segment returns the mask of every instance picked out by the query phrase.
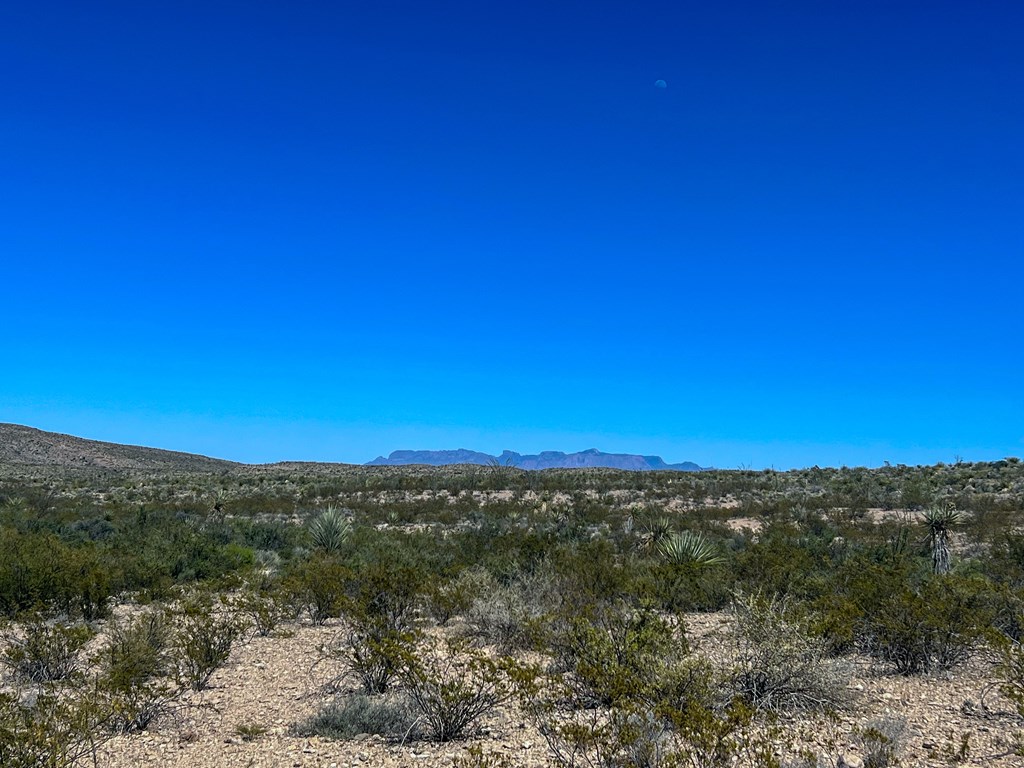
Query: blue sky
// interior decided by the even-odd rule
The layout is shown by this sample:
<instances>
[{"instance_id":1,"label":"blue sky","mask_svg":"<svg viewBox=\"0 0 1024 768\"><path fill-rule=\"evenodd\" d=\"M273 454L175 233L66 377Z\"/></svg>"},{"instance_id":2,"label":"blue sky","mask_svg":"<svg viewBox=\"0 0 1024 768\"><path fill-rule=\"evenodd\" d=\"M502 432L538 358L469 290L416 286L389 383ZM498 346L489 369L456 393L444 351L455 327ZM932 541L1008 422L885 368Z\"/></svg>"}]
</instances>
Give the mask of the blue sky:
<instances>
[{"instance_id":1,"label":"blue sky","mask_svg":"<svg viewBox=\"0 0 1024 768\"><path fill-rule=\"evenodd\" d=\"M49 3L7 4L0 15L0 318L0 421L248 461L303 459L361 462L398 448L631 451L723 467L911 463L1024 455L1024 8L1017 2L710 3L250 2Z\"/></svg>"}]
</instances>

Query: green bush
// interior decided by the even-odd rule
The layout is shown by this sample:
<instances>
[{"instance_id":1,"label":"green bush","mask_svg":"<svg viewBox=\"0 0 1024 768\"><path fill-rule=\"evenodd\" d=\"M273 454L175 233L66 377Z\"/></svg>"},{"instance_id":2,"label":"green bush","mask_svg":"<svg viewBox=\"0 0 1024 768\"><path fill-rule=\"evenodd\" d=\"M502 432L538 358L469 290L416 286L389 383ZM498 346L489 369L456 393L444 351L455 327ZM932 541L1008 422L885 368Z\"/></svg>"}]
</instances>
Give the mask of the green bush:
<instances>
[{"instance_id":1,"label":"green bush","mask_svg":"<svg viewBox=\"0 0 1024 768\"><path fill-rule=\"evenodd\" d=\"M234 608L244 617L259 637L269 637L284 620L293 615L286 604L285 596L281 590L263 590L248 588L237 598Z\"/></svg>"},{"instance_id":2,"label":"green bush","mask_svg":"<svg viewBox=\"0 0 1024 768\"><path fill-rule=\"evenodd\" d=\"M176 652L175 660L176 664L175 675L179 683L197 691L206 687L212 674L228 660L234 641L245 631L246 623L224 610L217 611L207 598L196 596L183 602L174 617L174 640Z\"/></svg>"},{"instance_id":3,"label":"green bush","mask_svg":"<svg viewBox=\"0 0 1024 768\"><path fill-rule=\"evenodd\" d=\"M314 625L322 625L330 618L338 616L346 595L345 591L352 575L351 569L334 558L317 554L307 561L293 563L290 574L284 579L284 589L288 592L299 611L305 611Z\"/></svg>"},{"instance_id":4,"label":"green bush","mask_svg":"<svg viewBox=\"0 0 1024 768\"><path fill-rule=\"evenodd\" d=\"M421 718L430 737L436 741L445 742L461 738L477 725L480 719L514 696L513 680L519 672L509 658L494 660L483 652L461 643L451 642L435 643L406 650L399 673L414 710Z\"/></svg>"},{"instance_id":5,"label":"green bush","mask_svg":"<svg viewBox=\"0 0 1024 768\"><path fill-rule=\"evenodd\" d=\"M906 728L906 722L903 718L883 717L871 721L865 726L857 731L857 737L863 757L864 768L892 768L900 765L899 756L903 746L903 739Z\"/></svg>"},{"instance_id":6,"label":"green bush","mask_svg":"<svg viewBox=\"0 0 1024 768\"><path fill-rule=\"evenodd\" d=\"M999 659L996 669L997 688L1000 694L1013 706L1020 718L1024 720L1024 643L1001 634L994 633L992 640Z\"/></svg>"},{"instance_id":7,"label":"green bush","mask_svg":"<svg viewBox=\"0 0 1024 768\"><path fill-rule=\"evenodd\" d=\"M156 717L168 709L177 692L169 684L166 678L176 666L172 653L173 639L170 626L163 612L152 610L123 621L113 621L107 626L108 642L98 658L100 667L99 688L108 697L111 711L111 727L118 732L127 733L145 729Z\"/></svg>"},{"instance_id":8,"label":"green bush","mask_svg":"<svg viewBox=\"0 0 1024 768\"><path fill-rule=\"evenodd\" d=\"M473 580L465 577L465 570L459 577L429 584L426 589L425 602L426 611L439 625L443 627L448 625L452 618L466 613L472 605L474 597Z\"/></svg>"},{"instance_id":9,"label":"green bush","mask_svg":"<svg viewBox=\"0 0 1024 768\"><path fill-rule=\"evenodd\" d=\"M423 569L400 562L378 562L363 564L353 569L346 585L346 595L341 602L342 612L347 619L361 625L375 624L384 629L400 633L410 629L427 582L427 574Z\"/></svg>"},{"instance_id":10,"label":"green bush","mask_svg":"<svg viewBox=\"0 0 1024 768\"><path fill-rule=\"evenodd\" d=\"M380 694L389 690L402 662L404 652L413 638L412 633L395 631L378 620L367 620L354 625L348 630L339 634L330 642L320 647L320 657L337 661L342 664L345 674L355 676L366 694Z\"/></svg>"},{"instance_id":11,"label":"green bush","mask_svg":"<svg viewBox=\"0 0 1024 768\"><path fill-rule=\"evenodd\" d=\"M652 702L658 700L669 677L669 672L678 665L689 652L683 628L673 626L652 612L622 607L616 610L605 609L590 617L570 619L563 630L555 635L552 642L557 670L565 671L565 683L571 689L574 706L613 706L625 700Z\"/></svg>"},{"instance_id":12,"label":"green bush","mask_svg":"<svg viewBox=\"0 0 1024 768\"><path fill-rule=\"evenodd\" d=\"M507 583L501 584L485 570L477 568L464 572L460 578L466 585L467 591L474 595L465 617L472 634L484 642L495 645L502 654L535 646L542 617L546 612L554 609L556 603L558 584L548 568L540 568L530 573L519 573Z\"/></svg>"},{"instance_id":13,"label":"green bush","mask_svg":"<svg viewBox=\"0 0 1024 768\"><path fill-rule=\"evenodd\" d=\"M985 598L989 590L983 580L967 579L951 574L930 576L918 589L904 583L879 605L865 611L862 642L873 655L891 665L898 674L910 675L937 669L948 669L965 660L973 653L991 621Z\"/></svg>"},{"instance_id":14,"label":"green bush","mask_svg":"<svg viewBox=\"0 0 1024 768\"><path fill-rule=\"evenodd\" d=\"M45 692L30 703L21 702L11 694L0 692L0 765L4 768L72 768L87 758L94 758L98 746L113 735L107 725L109 711L87 692L77 697L60 696Z\"/></svg>"},{"instance_id":15,"label":"green bush","mask_svg":"<svg viewBox=\"0 0 1024 768\"><path fill-rule=\"evenodd\" d=\"M38 614L23 625L22 633L10 633L7 638L8 644L4 651L3 662L20 680L35 683L45 683L66 680L72 677L79 671L80 657L82 650L94 634L88 626L48 620Z\"/></svg>"}]
</instances>

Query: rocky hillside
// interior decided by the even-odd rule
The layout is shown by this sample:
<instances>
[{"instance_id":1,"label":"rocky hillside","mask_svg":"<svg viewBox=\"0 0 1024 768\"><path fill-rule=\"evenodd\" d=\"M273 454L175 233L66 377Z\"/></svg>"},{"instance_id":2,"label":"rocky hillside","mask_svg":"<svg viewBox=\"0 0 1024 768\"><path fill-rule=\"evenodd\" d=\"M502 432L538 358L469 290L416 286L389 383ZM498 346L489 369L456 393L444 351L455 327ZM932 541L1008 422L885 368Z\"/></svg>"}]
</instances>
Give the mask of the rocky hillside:
<instances>
[{"instance_id":1,"label":"rocky hillside","mask_svg":"<svg viewBox=\"0 0 1024 768\"><path fill-rule=\"evenodd\" d=\"M119 471L172 471L204 472L224 470L239 466L232 462L193 454L90 440L13 424L0 424L0 465L76 469L97 469Z\"/></svg>"}]
</instances>

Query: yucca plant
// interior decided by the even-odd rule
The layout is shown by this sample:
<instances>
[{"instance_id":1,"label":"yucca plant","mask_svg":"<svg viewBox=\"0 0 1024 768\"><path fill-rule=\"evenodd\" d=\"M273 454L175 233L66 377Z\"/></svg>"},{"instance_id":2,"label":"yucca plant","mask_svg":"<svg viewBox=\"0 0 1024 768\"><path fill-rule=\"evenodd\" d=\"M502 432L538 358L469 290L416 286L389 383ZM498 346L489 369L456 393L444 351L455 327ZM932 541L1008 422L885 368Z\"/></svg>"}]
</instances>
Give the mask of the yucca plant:
<instances>
[{"instance_id":1,"label":"yucca plant","mask_svg":"<svg viewBox=\"0 0 1024 768\"><path fill-rule=\"evenodd\" d=\"M351 536L352 527L343 510L330 506L327 510L312 520L309 525L309 531L314 547L327 553L334 553L340 550Z\"/></svg>"},{"instance_id":2,"label":"yucca plant","mask_svg":"<svg viewBox=\"0 0 1024 768\"><path fill-rule=\"evenodd\" d=\"M672 534L672 520L667 517L661 516L659 517L654 517L646 521L643 526L644 530L641 536L641 546L646 549L660 547L663 541Z\"/></svg>"},{"instance_id":3,"label":"yucca plant","mask_svg":"<svg viewBox=\"0 0 1024 768\"><path fill-rule=\"evenodd\" d=\"M665 559L674 565L693 564L700 566L708 566L718 564L724 561L716 546L706 538L703 534L686 531L681 533L671 533L664 537L658 545L658 552Z\"/></svg>"},{"instance_id":4,"label":"yucca plant","mask_svg":"<svg viewBox=\"0 0 1024 768\"><path fill-rule=\"evenodd\" d=\"M962 513L955 509L955 505L951 502L944 507L933 507L924 513L924 523L928 530L928 537L931 553L933 572L937 574L943 574L948 573L951 567L950 562L949 543L951 530L962 521Z\"/></svg>"}]
</instances>

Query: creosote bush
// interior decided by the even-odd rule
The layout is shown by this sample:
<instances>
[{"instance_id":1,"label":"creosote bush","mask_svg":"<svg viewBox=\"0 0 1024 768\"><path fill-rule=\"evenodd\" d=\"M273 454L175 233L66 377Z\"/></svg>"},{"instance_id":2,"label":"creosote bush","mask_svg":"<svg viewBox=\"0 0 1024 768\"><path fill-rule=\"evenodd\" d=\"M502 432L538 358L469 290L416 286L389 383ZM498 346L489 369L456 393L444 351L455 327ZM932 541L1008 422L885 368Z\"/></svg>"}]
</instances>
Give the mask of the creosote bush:
<instances>
[{"instance_id":1,"label":"creosote bush","mask_svg":"<svg viewBox=\"0 0 1024 768\"><path fill-rule=\"evenodd\" d=\"M938 669L948 669L966 660L975 650L992 618L984 597L986 590L984 582L949 574L930 576L917 589L908 584L897 585L882 603L864 615L861 641L867 650L893 668L898 674L911 675Z\"/></svg>"},{"instance_id":2,"label":"creosote bush","mask_svg":"<svg viewBox=\"0 0 1024 768\"><path fill-rule=\"evenodd\" d=\"M338 634L332 641L321 646L319 650L322 658L335 660L341 663L345 673L355 677L366 694L380 694L389 690L399 670L406 648L414 639L413 633L394 630L377 621L368 621L353 625L350 629Z\"/></svg>"},{"instance_id":3,"label":"creosote bush","mask_svg":"<svg viewBox=\"0 0 1024 768\"><path fill-rule=\"evenodd\" d=\"M473 636L495 646L504 653L528 649L535 645L543 616L556 606L557 581L549 568L544 567L529 573L518 573L502 585L484 569L476 568L466 571L459 580L473 597L465 615Z\"/></svg>"},{"instance_id":4,"label":"creosote bush","mask_svg":"<svg viewBox=\"0 0 1024 768\"><path fill-rule=\"evenodd\" d=\"M205 688L214 672L227 661L235 641L246 629L245 622L222 606L218 612L208 598L194 596L184 601L174 615L176 658L175 676L180 683L196 691Z\"/></svg>"},{"instance_id":5,"label":"creosote bush","mask_svg":"<svg viewBox=\"0 0 1024 768\"><path fill-rule=\"evenodd\" d=\"M531 674L507 657L493 659L484 652L459 641L421 643L405 650L399 674L414 711L420 717L429 738L441 742L463 738L478 726L479 720L515 696L514 682Z\"/></svg>"},{"instance_id":6,"label":"creosote bush","mask_svg":"<svg viewBox=\"0 0 1024 768\"><path fill-rule=\"evenodd\" d=\"M100 673L98 684L101 690L108 698L111 711L110 725L114 730L125 733L143 730L158 716L168 710L178 691L167 678L174 667L171 629L164 611L150 610L123 621L113 621L107 626L108 641L98 658Z\"/></svg>"},{"instance_id":7,"label":"creosote bush","mask_svg":"<svg viewBox=\"0 0 1024 768\"><path fill-rule=\"evenodd\" d=\"M602 610L590 617L569 619L563 629L556 631L552 641L556 669L564 672L566 685L572 689L574 706L611 706L623 700L656 701L672 681L671 671L678 667L689 651L682 626L672 626L667 620L648 610L635 610L621 606Z\"/></svg>"},{"instance_id":8,"label":"creosote bush","mask_svg":"<svg viewBox=\"0 0 1024 768\"><path fill-rule=\"evenodd\" d=\"M72 768L87 759L96 765L96 749L114 734L108 726L109 712L89 690L78 696L61 696L44 690L29 704L10 694L0 691L0 765L4 768Z\"/></svg>"},{"instance_id":9,"label":"creosote bush","mask_svg":"<svg viewBox=\"0 0 1024 768\"><path fill-rule=\"evenodd\" d=\"M88 626L81 624L69 624L56 620L49 620L38 614L23 625L22 633L10 632L6 638L8 644L3 653L3 662L17 678L27 682L44 683L66 680L74 676L79 670L81 652L94 633Z\"/></svg>"}]
</instances>

